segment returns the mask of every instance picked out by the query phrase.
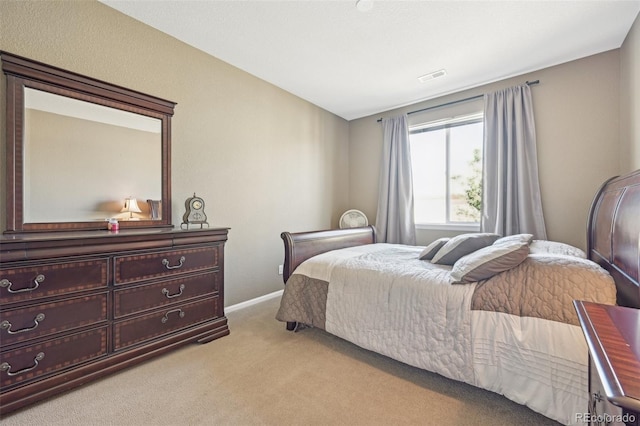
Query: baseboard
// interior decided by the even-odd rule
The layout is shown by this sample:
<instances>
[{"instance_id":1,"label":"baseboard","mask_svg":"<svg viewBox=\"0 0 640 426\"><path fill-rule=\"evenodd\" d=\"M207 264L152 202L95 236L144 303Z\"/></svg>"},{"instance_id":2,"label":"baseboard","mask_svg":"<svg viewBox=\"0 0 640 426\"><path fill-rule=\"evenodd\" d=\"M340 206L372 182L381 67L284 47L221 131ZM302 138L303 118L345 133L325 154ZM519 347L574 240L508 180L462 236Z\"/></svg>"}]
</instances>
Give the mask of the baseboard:
<instances>
[{"instance_id":1,"label":"baseboard","mask_svg":"<svg viewBox=\"0 0 640 426\"><path fill-rule=\"evenodd\" d=\"M225 314L238 310L243 309L248 307L273 298L280 297L283 293L283 289L265 295L229 306L224 308Z\"/></svg>"}]
</instances>

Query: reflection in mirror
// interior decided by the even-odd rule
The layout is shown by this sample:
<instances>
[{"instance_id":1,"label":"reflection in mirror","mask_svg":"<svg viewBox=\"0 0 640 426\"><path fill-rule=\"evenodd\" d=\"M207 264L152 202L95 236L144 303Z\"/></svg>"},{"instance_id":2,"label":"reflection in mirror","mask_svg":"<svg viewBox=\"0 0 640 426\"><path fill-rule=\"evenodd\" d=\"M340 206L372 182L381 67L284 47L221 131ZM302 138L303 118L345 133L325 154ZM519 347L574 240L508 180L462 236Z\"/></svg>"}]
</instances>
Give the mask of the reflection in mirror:
<instances>
[{"instance_id":1,"label":"reflection in mirror","mask_svg":"<svg viewBox=\"0 0 640 426\"><path fill-rule=\"evenodd\" d=\"M143 213L135 214L137 218L150 219L150 211L146 201L162 199L162 122L158 119L25 87L24 144L24 223L81 221L102 220L114 217L125 220L130 214L121 212L125 198L132 197L138 200Z\"/></svg>"}]
</instances>

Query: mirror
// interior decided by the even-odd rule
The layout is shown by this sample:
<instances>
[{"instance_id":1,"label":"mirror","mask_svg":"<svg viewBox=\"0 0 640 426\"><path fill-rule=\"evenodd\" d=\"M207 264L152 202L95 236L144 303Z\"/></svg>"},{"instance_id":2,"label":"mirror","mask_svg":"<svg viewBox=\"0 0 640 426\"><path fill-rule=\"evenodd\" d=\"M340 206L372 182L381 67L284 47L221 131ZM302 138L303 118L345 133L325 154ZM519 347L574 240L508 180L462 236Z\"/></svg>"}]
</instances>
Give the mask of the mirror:
<instances>
[{"instance_id":1,"label":"mirror","mask_svg":"<svg viewBox=\"0 0 640 426\"><path fill-rule=\"evenodd\" d=\"M6 232L107 229L107 218L118 218L121 228L170 227L170 121L175 103L146 95L6 53L1 51L2 67L7 79L7 223ZM136 205L129 198L135 199L139 208L126 210L125 206Z\"/></svg>"},{"instance_id":2,"label":"mirror","mask_svg":"<svg viewBox=\"0 0 640 426\"><path fill-rule=\"evenodd\" d=\"M126 218L127 213L121 211L124 199L131 196L139 200L159 200L161 196L161 120L25 87L24 124L24 221L28 223L103 220L107 218ZM135 218L150 216L147 212L133 213ZM91 135L90 141L86 135Z\"/></svg>"}]
</instances>

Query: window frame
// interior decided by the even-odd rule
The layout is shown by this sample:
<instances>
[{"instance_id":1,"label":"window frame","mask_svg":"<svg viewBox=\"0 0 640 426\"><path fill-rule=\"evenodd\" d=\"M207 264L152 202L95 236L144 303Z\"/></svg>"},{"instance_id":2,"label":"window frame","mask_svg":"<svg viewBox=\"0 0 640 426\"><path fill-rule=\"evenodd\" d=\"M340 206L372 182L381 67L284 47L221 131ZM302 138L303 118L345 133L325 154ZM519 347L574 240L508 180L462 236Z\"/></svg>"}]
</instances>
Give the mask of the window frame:
<instances>
[{"instance_id":1,"label":"window frame","mask_svg":"<svg viewBox=\"0 0 640 426\"><path fill-rule=\"evenodd\" d=\"M446 130L445 135L445 142L446 162L445 171L446 175L445 194L446 199L445 212L445 218L448 220L444 223L415 223L416 229L440 230L453 231L480 231L480 222L452 222L448 221L451 211L450 176L451 163L450 148L450 129L452 128L484 122L484 111L483 111L441 119L414 124L409 126L409 140L412 135L427 132L441 130ZM484 143L481 150L484 157Z\"/></svg>"}]
</instances>

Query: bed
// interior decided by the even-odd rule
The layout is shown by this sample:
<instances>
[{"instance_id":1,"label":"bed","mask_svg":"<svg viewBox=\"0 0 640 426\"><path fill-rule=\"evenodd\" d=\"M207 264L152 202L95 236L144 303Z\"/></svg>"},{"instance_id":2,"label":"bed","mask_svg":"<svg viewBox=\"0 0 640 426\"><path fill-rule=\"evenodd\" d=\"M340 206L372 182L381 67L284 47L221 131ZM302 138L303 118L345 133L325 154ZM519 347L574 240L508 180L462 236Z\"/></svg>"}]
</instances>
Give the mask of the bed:
<instances>
[{"instance_id":1,"label":"bed","mask_svg":"<svg viewBox=\"0 0 640 426\"><path fill-rule=\"evenodd\" d=\"M429 248L377 243L374 227L281 234L285 247L284 278L286 285L276 319L286 322L288 331L313 326L399 361L501 394L563 424L578 423L577 413L587 412L587 347L572 304L573 300L640 307L640 288L638 283L640 222L640 171L607 181L598 191L589 212L587 253L562 243L541 241L528 242L528 251L516 265L489 276L469 274L459 283L461 271L457 264L443 265L419 258ZM476 251L491 251L498 240Z\"/></svg>"}]
</instances>

